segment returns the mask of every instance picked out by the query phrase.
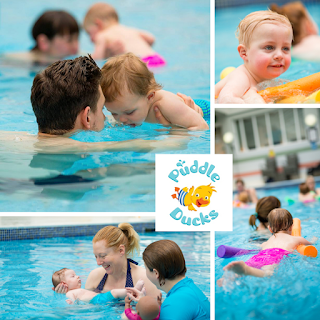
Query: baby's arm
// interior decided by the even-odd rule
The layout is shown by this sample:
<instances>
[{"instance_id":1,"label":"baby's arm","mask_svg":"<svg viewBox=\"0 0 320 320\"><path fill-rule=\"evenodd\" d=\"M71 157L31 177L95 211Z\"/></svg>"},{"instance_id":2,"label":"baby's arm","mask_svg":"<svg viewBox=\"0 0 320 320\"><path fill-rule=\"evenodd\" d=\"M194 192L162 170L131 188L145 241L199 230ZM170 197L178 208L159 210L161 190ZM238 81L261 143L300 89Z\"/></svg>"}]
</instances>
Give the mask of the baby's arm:
<instances>
[{"instance_id":1,"label":"baby's arm","mask_svg":"<svg viewBox=\"0 0 320 320\"><path fill-rule=\"evenodd\" d=\"M261 96L253 89L249 79L246 73L242 71L239 66L239 68L235 70L224 79L216 85L216 91L219 92L218 101L220 103L236 103L240 104L249 103L265 103ZM220 88L223 83L225 83L221 91Z\"/></svg>"},{"instance_id":2,"label":"baby's arm","mask_svg":"<svg viewBox=\"0 0 320 320\"><path fill-rule=\"evenodd\" d=\"M137 31L142 38L151 46L153 45L155 41L155 37L149 32L142 30L137 30Z\"/></svg>"},{"instance_id":3,"label":"baby's arm","mask_svg":"<svg viewBox=\"0 0 320 320\"><path fill-rule=\"evenodd\" d=\"M124 299L127 295L127 290L125 289L112 289L111 292L112 296L117 299Z\"/></svg>"},{"instance_id":4,"label":"baby's arm","mask_svg":"<svg viewBox=\"0 0 320 320\"><path fill-rule=\"evenodd\" d=\"M115 40L108 40L104 34L99 35L101 36L97 36L95 43L95 48L93 53L92 54L92 58L96 60L99 60L106 59L112 56L123 53L124 51L124 46L122 42L118 40L114 41Z\"/></svg>"},{"instance_id":5,"label":"baby's arm","mask_svg":"<svg viewBox=\"0 0 320 320\"><path fill-rule=\"evenodd\" d=\"M297 247L299 245L311 245L313 244L304 238L302 237L295 237L296 239L296 243Z\"/></svg>"},{"instance_id":6,"label":"baby's arm","mask_svg":"<svg viewBox=\"0 0 320 320\"><path fill-rule=\"evenodd\" d=\"M201 115L187 106L179 97L169 92L163 91L161 99L156 102L156 107L157 105L163 115L171 124L186 128L189 130L207 130L209 129L208 125Z\"/></svg>"},{"instance_id":7,"label":"baby's arm","mask_svg":"<svg viewBox=\"0 0 320 320\"><path fill-rule=\"evenodd\" d=\"M70 299L68 299L65 301L69 304L73 304L74 302L77 298L76 294L72 291L74 290L70 291L66 293L66 297Z\"/></svg>"}]
</instances>

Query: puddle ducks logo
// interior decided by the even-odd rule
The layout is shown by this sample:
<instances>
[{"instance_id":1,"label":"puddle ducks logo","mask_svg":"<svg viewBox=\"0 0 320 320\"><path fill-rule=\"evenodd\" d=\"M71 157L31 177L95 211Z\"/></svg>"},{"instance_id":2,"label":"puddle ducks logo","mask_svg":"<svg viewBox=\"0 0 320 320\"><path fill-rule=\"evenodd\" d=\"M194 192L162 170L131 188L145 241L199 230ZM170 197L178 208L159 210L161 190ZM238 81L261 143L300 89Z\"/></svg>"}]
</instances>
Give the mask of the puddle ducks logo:
<instances>
[{"instance_id":1,"label":"puddle ducks logo","mask_svg":"<svg viewBox=\"0 0 320 320\"><path fill-rule=\"evenodd\" d=\"M217 161L216 157L221 155L208 156L202 155L156 155L156 231L177 231L220 230L215 228L216 221L218 226L222 224L226 226L226 220L230 220L229 226L232 230L232 158L228 155L223 155L228 157L223 160L220 156ZM221 200L230 197L230 205L221 206ZM229 172L226 171L228 163L230 163ZM224 162L224 166L220 166L220 162ZM224 226L224 230L229 229ZM217 168L221 168L220 172Z\"/></svg>"}]
</instances>

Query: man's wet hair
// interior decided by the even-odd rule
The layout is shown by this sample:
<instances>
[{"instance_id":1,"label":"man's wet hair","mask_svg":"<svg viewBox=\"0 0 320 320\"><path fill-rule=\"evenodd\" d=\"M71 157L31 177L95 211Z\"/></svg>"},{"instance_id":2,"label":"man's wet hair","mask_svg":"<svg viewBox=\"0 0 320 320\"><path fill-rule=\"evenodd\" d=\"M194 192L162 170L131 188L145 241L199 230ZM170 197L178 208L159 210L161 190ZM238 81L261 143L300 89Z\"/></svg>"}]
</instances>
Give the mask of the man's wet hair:
<instances>
[{"instance_id":1,"label":"man's wet hair","mask_svg":"<svg viewBox=\"0 0 320 320\"><path fill-rule=\"evenodd\" d=\"M40 133L60 135L67 133L74 129L76 118L88 105L95 114L100 95L99 86L100 88L101 70L89 54L89 57L82 56L72 60L67 60L57 61L35 76L31 90L31 102L37 121Z\"/></svg>"}]
</instances>

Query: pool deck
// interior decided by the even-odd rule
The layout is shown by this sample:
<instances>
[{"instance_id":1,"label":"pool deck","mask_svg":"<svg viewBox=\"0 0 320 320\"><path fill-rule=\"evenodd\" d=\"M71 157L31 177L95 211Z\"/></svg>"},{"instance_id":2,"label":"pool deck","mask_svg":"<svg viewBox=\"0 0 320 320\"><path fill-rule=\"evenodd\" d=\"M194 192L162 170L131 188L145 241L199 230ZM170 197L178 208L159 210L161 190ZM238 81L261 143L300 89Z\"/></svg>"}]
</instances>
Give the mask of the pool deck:
<instances>
[{"instance_id":1,"label":"pool deck","mask_svg":"<svg viewBox=\"0 0 320 320\"><path fill-rule=\"evenodd\" d=\"M17 240L34 239L58 237L94 236L93 235L102 228L108 225L112 225L116 226L120 223L126 222L131 224L138 233L151 231L155 231L155 218L151 216L91 216L38 216L0 216L0 241L8 241Z\"/></svg>"}]
</instances>

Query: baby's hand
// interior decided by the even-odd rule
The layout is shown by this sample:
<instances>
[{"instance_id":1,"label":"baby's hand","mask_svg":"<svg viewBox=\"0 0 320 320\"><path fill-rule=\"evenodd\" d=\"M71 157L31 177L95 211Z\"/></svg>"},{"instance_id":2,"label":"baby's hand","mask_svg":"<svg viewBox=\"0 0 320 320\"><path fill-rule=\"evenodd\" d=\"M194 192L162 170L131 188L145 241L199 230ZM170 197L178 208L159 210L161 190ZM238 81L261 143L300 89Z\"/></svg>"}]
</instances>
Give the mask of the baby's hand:
<instances>
[{"instance_id":1,"label":"baby's hand","mask_svg":"<svg viewBox=\"0 0 320 320\"><path fill-rule=\"evenodd\" d=\"M73 301L71 299L67 299L66 302L71 305L72 303L73 305Z\"/></svg>"},{"instance_id":2,"label":"baby's hand","mask_svg":"<svg viewBox=\"0 0 320 320\"><path fill-rule=\"evenodd\" d=\"M125 299L125 309L131 308L131 304L130 306L132 300L131 300L129 296L127 295Z\"/></svg>"},{"instance_id":3,"label":"baby's hand","mask_svg":"<svg viewBox=\"0 0 320 320\"><path fill-rule=\"evenodd\" d=\"M162 294L160 291L160 293L157 297L157 301L160 307L161 307L162 301Z\"/></svg>"},{"instance_id":4,"label":"baby's hand","mask_svg":"<svg viewBox=\"0 0 320 320\"><path fill-rule=\"evenodd\" d=\"M309 241L313 244L316 243L318 239L318 237L313 236L311 240Z\"/></svg>"}]
</instances>

